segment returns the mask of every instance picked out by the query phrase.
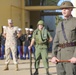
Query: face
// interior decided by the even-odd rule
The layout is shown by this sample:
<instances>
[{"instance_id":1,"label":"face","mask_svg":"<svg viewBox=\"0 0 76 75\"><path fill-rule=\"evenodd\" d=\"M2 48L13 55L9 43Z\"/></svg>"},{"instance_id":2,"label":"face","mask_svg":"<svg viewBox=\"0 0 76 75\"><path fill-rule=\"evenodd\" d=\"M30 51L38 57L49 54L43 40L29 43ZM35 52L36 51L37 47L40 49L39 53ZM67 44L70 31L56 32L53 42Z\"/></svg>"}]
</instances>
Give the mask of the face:
<instances>
[{"instance_id":1,"label":"face","mask_svg":"<svg viewBox=\"0 0 76 75\"><path fill-rule=\"evenodd\" d=\"M62 13L65 18L69 17L70 15L71 17L72 8L64 8L63 10L62 8Z\"/></svg>"},{"instance_id":2,"label":"face","mask_svg":"<svg viewBox=\"0 0 76 75\"><path fill-rule=\"evenodd\" d=\"M34 33L32 32L34 31L30 31L30 34Z\"/></svg>"},{"instance_id":3,"label":"face","mask_svg":"<svg viewBox=\"0 0 76 75\"><path fill-rule=\"evenodd\" d=\"M44 25L38 25L38 29L41 30L42 30L43 26Z\"/></svg>"},{"instance_id":4,"label":"face","mask_svg":"<svg viewBox=\"0 0 76 75\"><path fill-rule=\"evenodd\" d=\"M18 34L21 34L23 32L21 31L17 31Z\"/></svg>"},{"instance_id":5,"label":"face","mask_svg":"<svg viewBox=\"0 0 76 75\"><path fill-rule=\"evenodd\" d=\"M26 34L29 34L29 30L26 30Z\"/></svg>"},{"instance_id":6,"label":"face","mask_svg":"<svg viewBox=\"0 0 76 75\"><path fill-rule=\"evenodd\" d=\"M8 26L11 27L13 26L13 23L8 23Z\"/></svg>"}]
</instances>

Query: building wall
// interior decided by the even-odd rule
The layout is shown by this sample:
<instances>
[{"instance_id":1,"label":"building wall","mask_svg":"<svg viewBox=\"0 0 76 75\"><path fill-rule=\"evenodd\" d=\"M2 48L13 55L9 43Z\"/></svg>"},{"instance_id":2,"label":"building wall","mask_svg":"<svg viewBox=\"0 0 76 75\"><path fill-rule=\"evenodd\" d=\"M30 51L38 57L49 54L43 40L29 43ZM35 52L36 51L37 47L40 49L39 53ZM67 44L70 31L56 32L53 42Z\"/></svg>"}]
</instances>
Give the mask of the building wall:
<instances>
[{"instance_id":1,"label":"building wall","mask_svg":"<svg viewBox=\"0 0 76 75\"><path fill-rule=\"evenodd\" d=\"M21 19L22 15L21 17L22 13L21 4L21 0L11 0L12 6L10 8L10 13L11 15L10 16L13 20L14 21L14 25L19 26L17 27L21 27L21 22L22 20ZM18 7L13 7L16 6Z\"/></svg>"},{"instance_id":2,"label":"building wall","mask_svg":"<svg viewBox=\"0 0 76 75\"><path fill-rule=\"evenodd\" d=\"M7 26L7 21L9 18L13 19L13 21L14 25L19 27L22 28L22 29L24 33L24 27L28 26L28 28L30 24L29 13L27 10L26 12L24 8L25 6L24 0L0 0L0 34L2 30L2 26L4 25ZM25 24L28 23L28 25Z\"/></svg>"},{"instance_id":3,"label":"building wall","mask_svg":"<svg viewBox=\"0 0 76 75\"><path fill-rule=\"evenodd\" d=\"M35 29L37 28L37 23L41 18L41 13L40 15L41 11L30 11L30 26ZM32 5L35 6L40 6L40 1L42 0L32 0Z\"/></svg>"},{"instance_id":4,"label":"building wall","mask_svg":"<svg viewBox=\"0 0 76 75\"><path fill-rule=\"evenodd\" d=\"M30 24L30 12L29 11L25 11L25 23L24 27L31 27L29 26Z\"/></svg>"},{"instance_id":5,"label":"building wall","mask_svg":"<svg viewBox=\"0 0 76 75\"><path fill-rule=\"evenodd\" d=\"M10 0L0 0L0 31L1 33L1 29L3 25L7 25L7 19L10 18L10 6L11 2L8 1Z\"/></svg>"},{"instance_id":6,"label":"building wall","mask_svg":"<svg viewBox=\"0 0 76 75\"><path fill-rule=\"evenodd\" d=\"M19 27L22 28L22 31L25 32L24 28L26 27L30 27L30 25L33 25L34 29L35 28L37 27L35 26L37 22L40 18L40 12L39 11L35 12L26 11L24 8L26 3L26 0L0 0L0 34L2 30L1 30L3 25L7 26L7 21L9 18L13 19L13 21L14 25ZM37 1L33 1L33 5L38 4L36 3ZM38 1L38 2L39 2L40 1ZM30 22L31 22L31 23L30 24Z\"/></svg>"},{"instance_id":7,"label":"building wall","mask_svg":"<svg viewBox=\"0 0 76 75\"><path fill-rule=\"evenodd\" d=\"M41 11L27 11L23 8L27 6L24 5L26 4L26 0L0 0L0 34L1 32L1 27L4 25L8 26L7 25L7 21L9 18L13 19L14 25L19 27L22 28L22 31L25 32L24 28L26 27L30 27L31 24L34 29L38 26L36 26L39 19L40 20L41 17L40 12ZM38 6L40 4L40 2L39 4L40 0L34 1L36 0L31 0L33 1L33 5L37 5L38 2Z\"/></svg>"},{"instance_id":8,"label":"building wall","mask_svg":"<svg viewBox=\"0 0 76 75\"><path fill-rule=\"evenodd\" d=\"M7 21L9 18L13 19L14 25L18 25L20 28L21 22L21 9L16 8L12 6L10 5L12 5L16 6L21 7L21 0L0 0L0 31L1 33L1 28L3 25L7 26Z\"/></svg>"},{"instance_id":9,"label":"building wall","mask_svg":"<svg viewBox=\"0 0 76 75\"><path fill-rule=\"evenodd\" d=\"M30 14L30 24L32 27L32 28L36 29L37 25L37 22L41 19L40 15L40 11L31 11Z\"/></svg>"}]
</instances>

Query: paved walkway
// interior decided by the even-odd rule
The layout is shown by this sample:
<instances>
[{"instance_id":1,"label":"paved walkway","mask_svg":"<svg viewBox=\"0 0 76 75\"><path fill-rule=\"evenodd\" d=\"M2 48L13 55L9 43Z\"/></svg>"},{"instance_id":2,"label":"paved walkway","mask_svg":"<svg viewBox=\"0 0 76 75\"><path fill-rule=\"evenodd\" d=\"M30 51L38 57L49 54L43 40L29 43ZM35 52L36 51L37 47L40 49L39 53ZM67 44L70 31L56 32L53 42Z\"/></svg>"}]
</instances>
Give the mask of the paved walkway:
<instances>
[{"instance_id":1,"label":"paved walkway","mask_svg":"<svg viewBox=\"0 0 76 75\"><path fill-rule=\"evenodd\" d=\"M27 58L27 60L19 60L21 59L18 60L19 64L19 71L15 71L14 68L15 70L15 66L12 62L12 59L10 62L9 66L9 70L7 71L3 71L5 64L4 65L4 60L0 60L0 71L1 75L30 75L30 62ZM53 65L50 61L49 66L49 71L51 74L52 75L57 75L56 72L56 67L54 63ZM43 66L42 60L41 59L40 64L39 75L46 75L45 72L45 70ZM34 66L34 60L33 58L32 65L32 72L34 72L35 71Z\"/></svg>"}]
</instances>

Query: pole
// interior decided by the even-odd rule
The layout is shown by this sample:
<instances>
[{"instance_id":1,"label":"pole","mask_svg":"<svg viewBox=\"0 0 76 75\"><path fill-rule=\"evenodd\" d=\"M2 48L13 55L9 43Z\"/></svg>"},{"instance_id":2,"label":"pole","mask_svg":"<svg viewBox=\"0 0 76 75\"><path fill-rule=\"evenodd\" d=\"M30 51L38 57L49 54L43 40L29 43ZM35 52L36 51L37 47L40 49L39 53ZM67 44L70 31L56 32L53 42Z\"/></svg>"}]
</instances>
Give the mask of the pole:
<instances>
[{"instance_id":1,"label":"pole","mask_svg":"<svg viewBox=\"0 0 76 75\"><path fill-rule=\"evenodd\" d=\"M32 75L32 50L30 50L30 75Z\"/></svg>"},{"instance_id":2,"label":"pole","mask_svg":"<svg viewBox=\"0 0 76 75\"><path fill-rule=\"evenodd\" d=\"M60 63L65 62L71 62L68 60L60 60L56 62Z\"/></svg>"}]
</instances>

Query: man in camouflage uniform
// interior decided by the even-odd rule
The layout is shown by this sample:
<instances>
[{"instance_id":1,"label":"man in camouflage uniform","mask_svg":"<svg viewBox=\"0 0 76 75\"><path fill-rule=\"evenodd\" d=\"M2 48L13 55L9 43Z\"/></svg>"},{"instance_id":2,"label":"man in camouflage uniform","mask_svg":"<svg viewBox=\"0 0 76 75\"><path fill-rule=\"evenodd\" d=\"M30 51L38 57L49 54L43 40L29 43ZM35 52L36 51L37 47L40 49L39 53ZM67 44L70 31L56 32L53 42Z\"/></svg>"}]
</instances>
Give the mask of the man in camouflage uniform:
<instances>
[{"instance_id":1,"label":"man in camouflage uniform","mask_svg":"<svg viewBox=\"0 0 76 75\"><path fill-rule=\"evenodd\" d=\"M57 67L57 74L60 75L76 75L76 18L74 18L71 14L72 11L74 7L72 3L69 1L65 1L61 4L60 9L62 9L62 13L64 17L64 20L58 24L57 29L56 27L56 32L53 43L52 57L51 62L56 63ZM63 62L58 62L61 61Z\"/></svg>"},{"instance_id":2,"label":"man in camouflage uniform","mask_svg":"<svg viewBox=\"0 0 76 75\"><path fill-rule=\"evenodd\" d=\"M50 34L47 30L46 28L45 30L44 23L41 19L37 24L38 25L37 29L33 32L33 34L30 46L29 45L29 49L31 49L35 41L35 67L36 71L35 71L34 75L38 75L38 71L40 60L41 57L43 62L43 63L46 70L46 74L49 75L48 66L48 54L47 50L48 46L48 42L51 42L52 40L52 38Z\"/></svg>"},{"instance_id":3,"label":"man in camouflage uniform","mask_svg":"<svg viewBox=\"0 0 76 75\"><path fill-rule=\"evenodd\" d=\"M5 66L4 70L9 70L8 66L10 59L10 52L12 52L13 57L13 61L16 66L15 70L17 71L18 69L17 56L17 31L18 27L14 27L13 24L12 20L10 19L8 19L8 27L5 28L4 33L4 37L6 38L5 45L5 54L6 58L5 62L6 66Z\"/></svg>"}]
</instances>

